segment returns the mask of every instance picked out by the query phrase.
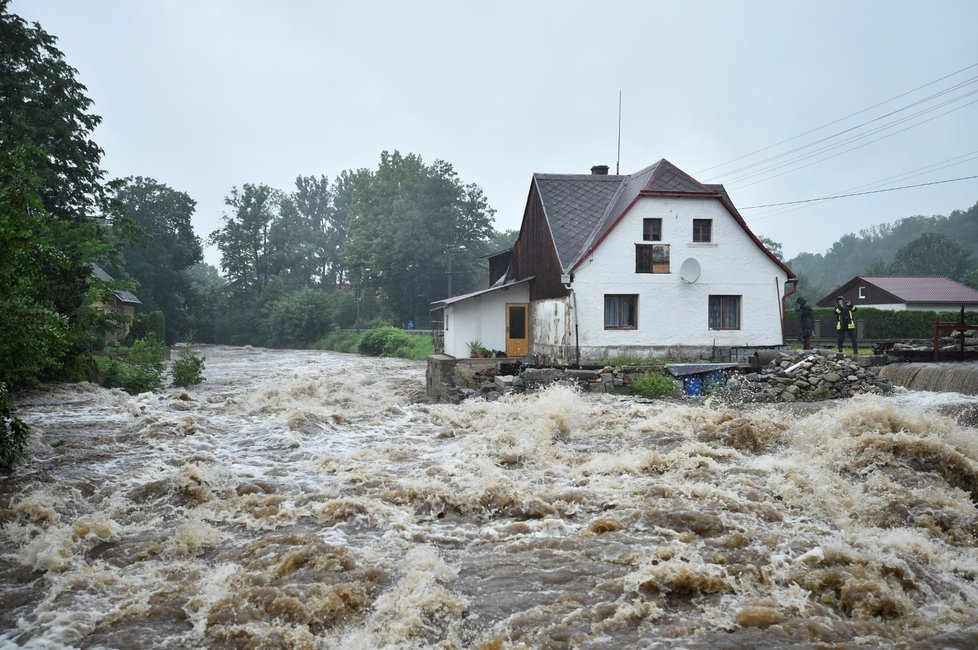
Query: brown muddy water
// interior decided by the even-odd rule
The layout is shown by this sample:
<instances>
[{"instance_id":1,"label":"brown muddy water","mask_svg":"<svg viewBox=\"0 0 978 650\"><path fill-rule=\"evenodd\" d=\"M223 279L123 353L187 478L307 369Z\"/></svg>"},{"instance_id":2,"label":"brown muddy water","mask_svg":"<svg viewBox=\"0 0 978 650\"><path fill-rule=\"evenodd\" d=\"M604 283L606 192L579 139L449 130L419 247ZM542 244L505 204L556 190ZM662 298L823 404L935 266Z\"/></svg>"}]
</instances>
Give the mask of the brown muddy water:
<instances>
[{"instance_id":1,"label":"brown muddy water","mask_svg":"<svg viewBox=\"0 0 978 650\"><path fill-rule=\"evenodd\" d=\"M325 352L204 347L207 381L198 388L134 397L88 385L67 385L18 396L19 414L32 426L31 459L0 485L0 646L34 648L755 648L802 647L972 648L978 646L978 439L973 421L976 397L912 391L793 407L743 407L715 402L644 402L556 387L537 394L453 405L424 404L424 363L371 359Z\"/></svg>"}]
</instances>

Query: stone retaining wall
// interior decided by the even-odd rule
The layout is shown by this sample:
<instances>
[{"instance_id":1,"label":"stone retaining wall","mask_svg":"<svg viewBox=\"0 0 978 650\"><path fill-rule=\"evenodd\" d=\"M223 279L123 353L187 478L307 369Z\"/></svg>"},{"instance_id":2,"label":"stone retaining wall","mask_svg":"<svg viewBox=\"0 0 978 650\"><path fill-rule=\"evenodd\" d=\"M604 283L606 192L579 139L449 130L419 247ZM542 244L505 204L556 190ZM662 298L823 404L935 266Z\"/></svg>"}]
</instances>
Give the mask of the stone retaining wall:
<instances>
[{"instance_id":1,"label":"stone retaining wall","mask_svg":"<svg viewBox=\"0 0 978 650\"><path fill-rule=\"evenodd\" d=\"M719 389L725 397L735 401L750 402L765 402L806 401L846 397L866 392L883 393L891 391L892 385L879 377L879 367L887 358L876 356L845 357L826 350L801 350L795 351L763 350L755 353L752 366L742 365L727 372L727 383ZM609 366L593 369L577 369L557 367L527 367L515 359L458 359L445 355L436 355L428 359L427 386L429 400L456 404L472 396L494 401L505 393L535 391L554 383L576 386L584 392L631 395L631 384L634 379L649 372L671 377L663 365L635 366ZM682 394L682 380L675 379L678 392Z\"/></svg>"}]
</instances>

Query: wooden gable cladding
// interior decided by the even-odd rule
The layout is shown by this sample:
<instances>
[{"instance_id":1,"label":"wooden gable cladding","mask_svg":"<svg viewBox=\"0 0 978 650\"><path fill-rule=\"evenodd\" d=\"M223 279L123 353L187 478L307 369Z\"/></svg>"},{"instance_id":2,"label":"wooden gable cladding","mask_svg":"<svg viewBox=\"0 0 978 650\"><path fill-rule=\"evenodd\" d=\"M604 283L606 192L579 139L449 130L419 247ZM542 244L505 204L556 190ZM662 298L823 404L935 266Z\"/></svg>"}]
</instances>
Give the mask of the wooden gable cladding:
<instances>
[{"instance_id":1,"label":"wooden gable cladding","mask_svg":"<svg viewBox=\"0 0 978 650\"><path fill-rule=\"evenodd\" d=\"M536 185L534 184L530 190L520 235L512 250L510 265L510 275L516 279L534 277L530 289L530 301L563 297L569 294L561 282L561 268L551 232Z\"/></svg>"}]
</instances>

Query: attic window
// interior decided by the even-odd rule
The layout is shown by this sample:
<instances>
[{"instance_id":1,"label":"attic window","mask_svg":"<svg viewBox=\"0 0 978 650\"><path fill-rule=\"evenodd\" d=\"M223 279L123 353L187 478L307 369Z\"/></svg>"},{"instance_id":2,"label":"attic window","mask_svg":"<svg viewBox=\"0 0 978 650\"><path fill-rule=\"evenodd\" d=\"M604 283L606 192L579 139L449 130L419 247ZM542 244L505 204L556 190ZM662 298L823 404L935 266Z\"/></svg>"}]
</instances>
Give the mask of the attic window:
<instances>
[{"instance_id":1,"label":"attic window","mask_svg":"<svg viewBox=\"0 0 978 650\"><path fill-rule=\"evenodd\" d=\"M664 273L668 274L670 271L670 244L636 244L635 273Z\"/></svg>"},{"instance_id":2,"label":"attic window","mask_svg":"<svg viewBox=\"0 0 978 650\"><path fill-rule=\"evenodd\" d=\"M693 243L708 243L712 242L712 219L693 219Z\"/></svg>"},{"instance_id":3,"label":"attic window","mask_svg":"<svg viewBox=\"0 0 978 650\"><path fill-rule=\"evenodd\" d=\"M865 286L860 286L858 289L858 298L861 299L866 299L865 292Z\"/></svg>"},{"instance_id":4,"label":"attic window","mask_svg":"<svg viewBox=\"0 0 978 650\"><path fill-rule=\"evenodd\" d=\"M662 218L645 218L643 221L643 241L662 241Z\"/></svg>"}]
</instances>

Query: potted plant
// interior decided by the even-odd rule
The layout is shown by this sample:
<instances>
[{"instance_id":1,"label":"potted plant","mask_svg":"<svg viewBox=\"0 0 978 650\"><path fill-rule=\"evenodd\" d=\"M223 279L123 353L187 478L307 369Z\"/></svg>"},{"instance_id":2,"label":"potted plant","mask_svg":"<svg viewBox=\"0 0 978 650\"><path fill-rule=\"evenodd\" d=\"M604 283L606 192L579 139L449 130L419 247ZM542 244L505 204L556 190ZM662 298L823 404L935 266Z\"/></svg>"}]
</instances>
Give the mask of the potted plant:
<instances>
[{"instance_id":1,"label":"potted plant","mask_svg":"<svg viewBox=\"0 0 978 650\"><path fill-rule=\"evenodd\" d=\"M481 342L477 340L467 342L467 346L470 352L470 358L477 358L482 350L482 346Z\"/></svg>"}]
</instances>

